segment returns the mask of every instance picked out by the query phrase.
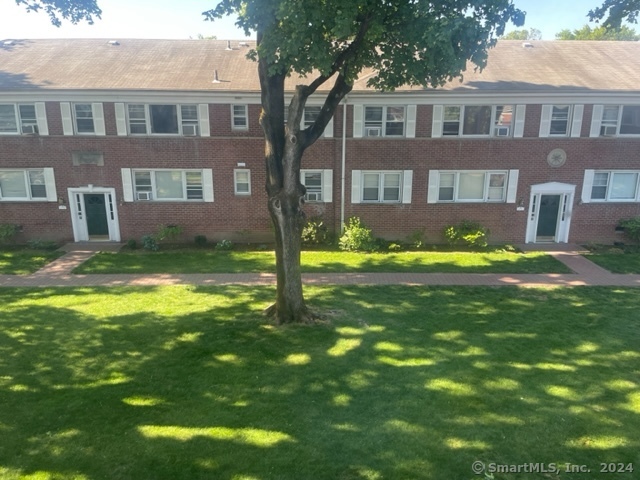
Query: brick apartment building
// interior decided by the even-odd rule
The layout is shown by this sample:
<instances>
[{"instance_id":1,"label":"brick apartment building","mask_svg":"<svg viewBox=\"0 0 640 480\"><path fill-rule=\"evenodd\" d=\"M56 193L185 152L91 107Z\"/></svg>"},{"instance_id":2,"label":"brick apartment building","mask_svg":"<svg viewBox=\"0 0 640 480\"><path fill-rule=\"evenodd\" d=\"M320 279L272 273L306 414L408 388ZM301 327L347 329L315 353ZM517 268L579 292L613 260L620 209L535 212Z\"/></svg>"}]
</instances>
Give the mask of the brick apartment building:
<instances>
[{"instance_id":1,"label":"brick apartment building","mask_svg":"<svg viewBox=\"0 0 640 480\"><path fill-rule=\"evenodd\" d=\"M490 52L488 66L483 72L472 71L440 88L403 88L389 94L367 88L368 75L364 73L319 140L305 153L301 177L307 188L307 215L321 217L335 231L350 216L359 216L378 236L401 240L420 230L429 242L441 242L444 226L464 220L478 221L491 230L491 241L512 243L613 241L620 238L614 229L620 219L640 215L640 42L532 42L502 41ZM258 124L260 95L255 63L244 59L250 43L201 40L10 40L0 41L0 222L22 225L21 239L48 239L60 241L123 241L156 231L161 223L183 226L185 241L202 234L213 240L269 240L272 234L266 204L262 132ZM312 122L323 100L312 98L306 108L304 122Z\"/></svg>"}]
</instances>

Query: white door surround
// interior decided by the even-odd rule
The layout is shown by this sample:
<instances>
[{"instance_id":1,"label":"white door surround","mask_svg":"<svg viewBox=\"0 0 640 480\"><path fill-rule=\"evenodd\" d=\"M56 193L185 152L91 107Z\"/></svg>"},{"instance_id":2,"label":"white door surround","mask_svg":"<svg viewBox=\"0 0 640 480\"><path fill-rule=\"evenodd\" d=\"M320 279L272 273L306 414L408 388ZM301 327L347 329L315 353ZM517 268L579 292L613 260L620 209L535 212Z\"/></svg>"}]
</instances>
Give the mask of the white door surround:
<instances>
[{"instance_id":1,"label":"white door surround","mask_svg":"<svg viewBox=\"0 0 640 480\"><path fill-rule=\"evenodd\" d=\"M69 203L75 242L90 241L91 239L88 231L87 218L84 199L84 194L104 194L108 229L108 241L115 242L121 241L118 217L115 188L97 187L91 185L84 187L68 188Z\"/></svg>"},{"instance_id":2,"label":"white door surround","mask_svg":"<svg viewBox=\"0 0 640 480\"><path fill-rule=\"evenodd\" d=\"M558 195L560 201L556 228L555 233L551 241L554 243L568 243L569 232L575 195L575 185L556 182L550 182L544 184L532 185L529 206L525 243L536 243L538 226L539 226L541 200L543 195L548 196Z\"/></svg>"}]
</instances>

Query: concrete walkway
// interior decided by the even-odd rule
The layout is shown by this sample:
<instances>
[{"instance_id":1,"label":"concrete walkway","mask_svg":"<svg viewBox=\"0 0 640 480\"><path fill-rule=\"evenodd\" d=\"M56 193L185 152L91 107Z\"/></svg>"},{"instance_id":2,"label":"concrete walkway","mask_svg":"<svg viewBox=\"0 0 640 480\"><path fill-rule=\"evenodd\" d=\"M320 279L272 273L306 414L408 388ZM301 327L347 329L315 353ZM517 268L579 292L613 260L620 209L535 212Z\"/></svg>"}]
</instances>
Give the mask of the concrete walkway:
<instances>
[{"instance_id":1,"label":"concrete walkway","mask_svg":"<svg viewBox=\"0 0 640 480\"><path fill-rule=\"evenodd\" d=\"M500 286L511 285L528 287L553 286L640 286L640 275L614 274L596 265L581 255L582 250L575 246L563 246L547 252L572 270L572 274L493 274L409 273L345 273L337 274L329 273L303 274L304 283L310 285L329 285L333 284L352 285L470 285ZM275 274L265 273L217 274L109 274L74 275L69 272L101 250L105 250L103 245L86 245L70 244L62 248L69 252L33 274L27 276L7 275L0 275L0 287L107 286L151 286L187 284L196 285L274 285L276 280ZM120 245L112 245L110 250L117 250Z\"/></svg>"}]
</instances>

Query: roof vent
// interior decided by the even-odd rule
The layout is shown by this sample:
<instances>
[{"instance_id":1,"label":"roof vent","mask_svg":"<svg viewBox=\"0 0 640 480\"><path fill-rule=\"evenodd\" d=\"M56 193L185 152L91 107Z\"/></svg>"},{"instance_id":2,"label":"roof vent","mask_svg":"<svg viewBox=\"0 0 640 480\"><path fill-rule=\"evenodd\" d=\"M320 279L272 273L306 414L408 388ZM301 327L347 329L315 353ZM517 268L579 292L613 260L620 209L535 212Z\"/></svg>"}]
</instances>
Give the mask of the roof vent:
<instances>
[{"instance_id":1,"label":"roof vent","mask_svg":"<svg viewBox=\"0 0 640 480\"><path fill-rule=\"evenodd\" d=\"M226 50L228 51L232 50L231 45L231 41L227 41L227 45Z\"/></svg>"},{"instance_id":2,"label":"roof vent","mask_svg":"<svg viewBox=\"0 0 640 480\"><path fill-rule=\"evenodd\" d=\"M3 42L3 45L8 46L10 46L14 44L14 41L12 40L7 40Z\"/></svg>"},{"instance_id":3,"label":"roof vent","mask_svg":"<svg viewBox=\"0 0 640 480\"><path fill-rule=\"evenodd\" d=\"M112 40L108 41L108 44L112 46L118 46L120 45L119 41L115 40Z\"/></svg>"},{"instance_id":4,"label":"roof vent","mask_svg":"<svg viewBox=\"0 0 640 480\"><path fill-rule=\"evenodd\" d=\"M214 78L212 82L213 83L221 83L218 76L218 71L216 70L218 69L214 70Z\"/></svg>"},{"instance_id":5,"label":"roof vent","mask_svg":"<svg viewBox=\"0 0 640 480\"><path fill-rule=\"evenodd\" d=\"M534 48L534 45L532 43L528 42L524 42L522 45L523 48Z\"/></svg>"},{"instance_id":6,"label":"roof vent","mask_svg":"<svg viewBox=\"0 0 640 480\"><path fill-rule=\"evenodd\" d=\"M248 43L243 41L244 42L239 42L238 45L244 47L248 47L249 45Z\"/></svg>"}]
</instances>

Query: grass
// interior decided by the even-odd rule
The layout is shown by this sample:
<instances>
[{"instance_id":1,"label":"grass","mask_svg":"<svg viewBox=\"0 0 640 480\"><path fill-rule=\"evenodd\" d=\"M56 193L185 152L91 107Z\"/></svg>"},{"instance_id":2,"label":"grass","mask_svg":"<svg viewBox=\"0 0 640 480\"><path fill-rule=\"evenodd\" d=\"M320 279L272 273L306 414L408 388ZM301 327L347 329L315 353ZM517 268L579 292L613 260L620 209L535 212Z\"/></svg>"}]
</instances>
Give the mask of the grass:
<instances>
[{"instance_id":1,"label":"grass","mask_svg":"<svg viewBox=\"0 0 640 480\"><path fill-rule=\"evenodd\" d=\"M3 247L0 250L0 274L25 275L31 274L62 255L64 252L26 249L22 249Z\"/></svg>"},{"instance_id":2,"label":"grass","mask_svg":"<svg viewBox=\"0 0 640 480\"><path fill-rule=\"evenodd\" d=\"M302 252L302 272L369 272L462 273L571 273L568 268L550 256L540 252L516 253L501 251L473 252L411 252L389 253L361 253L313 250ZM188 251L105 253L98 254L74 270L74 273L84 274L105 273L219 273L274 272L274 252L192 250Z\"/></svg>"},{"instance_id":3,"label":"grass","mask_svg":"<svg viewBox=\"0 0 640 480\"><path fill-rule=\"evenodd\" d=\"M640 464L640 290L619 288L520 289L513 287L327 287L306 289L310 305L329 314L329 323L314 327L273 328L257 313L273 299L273 288L177 287L153 288L0 289L0 476L3 480L200 479L247 480L473 479L472 462L522 465L531 462L588 465L594 478L634 479ZM495 479L569 479L575 475L499 473ZM635 463L635 473L600 474L600 463Z\"/></svg>"},{"instance_id":4,"label":"grass","mask_svg":"<svg viewBox=\"0 0 640 480\"><path fill-rule=\"evenodd\" d=\"M640 253L591 253L584 256L589 260L606 269L613 273L626 274L640 274Z\"/></svg>"}]
</instances>

